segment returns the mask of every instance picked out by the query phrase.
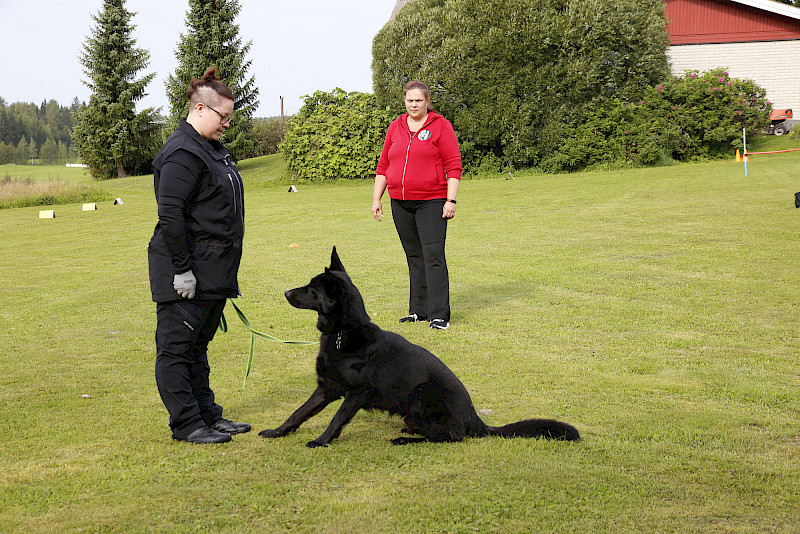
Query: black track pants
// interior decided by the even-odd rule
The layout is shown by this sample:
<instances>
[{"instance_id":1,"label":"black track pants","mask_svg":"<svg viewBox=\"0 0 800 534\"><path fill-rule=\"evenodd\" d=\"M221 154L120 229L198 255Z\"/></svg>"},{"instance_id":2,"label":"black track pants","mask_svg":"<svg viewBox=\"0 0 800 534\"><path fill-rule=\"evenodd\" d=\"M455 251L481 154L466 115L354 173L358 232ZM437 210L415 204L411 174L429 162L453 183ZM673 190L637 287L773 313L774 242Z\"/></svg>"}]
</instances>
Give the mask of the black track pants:
<instances>
[{"instance_id":1,"label":"black track pants","mask_svg":"<svg viewBox=\"0 0 800 534\"><path fill-rule=\"evenodd\" d=\"M410 283L409 312L427 320L440 319L450 321L449 286L449 278L445 255L445 244L447 229L447 219L441 218L445 199L414 201L404 201L392 199L391 203L393 219L407 259Z\"/></svg>"},{"instance_id":2,"label":"black track pants","mask_svg":"<svg viewBox=\"0 0 800 534\"><path fill-rule=\"evenodd\" d=\"M210 369L207 354L208 345L216 333L225 304L226 299L206 300L183 300L157 304L157 318L156 341L157 353L155 369L155 378L161 398L170 415L169 424L176 439L182 439L204 425L212 425L222 417L222 407L216 404L209 383Z\"/></svg>"}]
</instances>

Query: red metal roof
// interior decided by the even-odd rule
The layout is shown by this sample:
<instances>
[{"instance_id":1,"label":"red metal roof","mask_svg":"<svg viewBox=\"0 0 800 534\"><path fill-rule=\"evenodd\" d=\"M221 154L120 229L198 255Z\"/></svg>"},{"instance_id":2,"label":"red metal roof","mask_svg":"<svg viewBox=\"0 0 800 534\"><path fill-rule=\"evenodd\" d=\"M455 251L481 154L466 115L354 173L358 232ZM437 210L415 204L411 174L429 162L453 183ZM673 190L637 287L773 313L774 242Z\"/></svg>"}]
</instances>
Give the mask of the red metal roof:
<instances>
[{"instance_id":1,"label":"red metal roof","mask_svg":"<svg viewBox=\"0 0 800 534\"><path fill-rule=\"evenodd\" d=\"M726 0L666 0L666 11L668 22L667 30L673 45L688 44L788 40L800 39L800 20L739 2Z\"/></svg>"}]
</instances>

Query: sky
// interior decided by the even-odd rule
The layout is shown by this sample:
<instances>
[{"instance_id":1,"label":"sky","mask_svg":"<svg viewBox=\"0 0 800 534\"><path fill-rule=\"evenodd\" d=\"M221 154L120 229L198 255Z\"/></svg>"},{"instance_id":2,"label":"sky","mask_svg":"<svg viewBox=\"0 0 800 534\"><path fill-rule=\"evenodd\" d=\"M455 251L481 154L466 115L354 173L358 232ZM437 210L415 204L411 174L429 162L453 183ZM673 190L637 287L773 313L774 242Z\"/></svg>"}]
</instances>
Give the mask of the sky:
<instances>
[{"instance_id":1,"label":"sky","mask_svg":"<svg viewBox=\"0 0 800 534\"><path fill-rule=\"evenodd\" d=\"M260 101L255 117L279 116L281 112L280 96L284 96L284 111L286 115L296 113L304 103L302 97L318 90L330 91L337 87L349 91L372 92L371 51L373 38L389 19L397 0L353 0L342 2L318 0L240 0L241 10L237 20L243 42L252 40L252 47L247 58L253 61L248 74L254 76ZM75 98L88 103L90 92L81 80L86 78L79 57L95 23L92 16L102 10L103 0L0 0L0 55L1 59L0 96L7 102L34 102L55 99L62 106L69 106ZM180 35L187 32L185 14L189 4L188 0L126 0L126 8L135 14L132 20L137 47L150 51L150 65L137 74L137 80L150 73L157 74L147 87L148 95L138 103L137 108L162 107L162 113L169 113L164 82L178 65L174 54Z\"/></svg>"}]
</instances>

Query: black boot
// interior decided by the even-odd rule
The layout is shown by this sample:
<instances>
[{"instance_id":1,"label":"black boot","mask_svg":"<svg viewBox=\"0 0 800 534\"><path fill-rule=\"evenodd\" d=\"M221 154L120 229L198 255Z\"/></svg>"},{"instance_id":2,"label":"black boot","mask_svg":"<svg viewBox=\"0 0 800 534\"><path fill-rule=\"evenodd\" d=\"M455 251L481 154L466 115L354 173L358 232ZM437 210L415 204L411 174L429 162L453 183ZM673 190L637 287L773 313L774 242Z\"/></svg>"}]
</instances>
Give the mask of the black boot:
<instances>
[{"instance_id":1,"label":"black boot","mask_svg":"<svg viewBox=\"0 0 800 534\"><path fill-rule=\"evenodd\" d=\"M209 443L222 443L230 441L232 439L230 435L213 429L207 426L203 426L192 432L185 438L181 439L177 438L172 438L192 443L206 444Z\"/></svg>"}]
</instances>

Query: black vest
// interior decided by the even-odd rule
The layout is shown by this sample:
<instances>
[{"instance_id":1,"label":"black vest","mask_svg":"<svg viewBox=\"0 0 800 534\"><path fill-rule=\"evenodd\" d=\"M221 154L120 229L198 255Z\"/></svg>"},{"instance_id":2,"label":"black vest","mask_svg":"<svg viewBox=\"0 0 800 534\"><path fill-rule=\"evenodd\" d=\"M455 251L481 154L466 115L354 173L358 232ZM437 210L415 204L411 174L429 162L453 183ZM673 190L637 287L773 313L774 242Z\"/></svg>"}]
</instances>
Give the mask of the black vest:
<instances>
[{"instance_id":1,"label":"black vest","mask_svg":"<svg viewBox=\"0 0 800 534\"><path fill-rule=\"evenodd\" d=\"M154 159L154 183L157 194L163 164L169 155L178 150L185 150L198 157L209 171L198 177L198 184L188 201L186 213L186 232L191 268L197 280L196 299L214 299L236 297L240 294L237 277L241 257L244 231L244 204L242 179L226 149L221 144L209 142L183 119L179 126L170 137ZM158 223L148 246L149 271L152 297L155 302L166 302L180 299L173 287L173 279L176 272L171 255L165 243Z\"/></svg>"}]
</instances>

